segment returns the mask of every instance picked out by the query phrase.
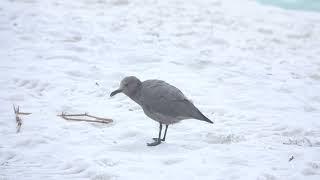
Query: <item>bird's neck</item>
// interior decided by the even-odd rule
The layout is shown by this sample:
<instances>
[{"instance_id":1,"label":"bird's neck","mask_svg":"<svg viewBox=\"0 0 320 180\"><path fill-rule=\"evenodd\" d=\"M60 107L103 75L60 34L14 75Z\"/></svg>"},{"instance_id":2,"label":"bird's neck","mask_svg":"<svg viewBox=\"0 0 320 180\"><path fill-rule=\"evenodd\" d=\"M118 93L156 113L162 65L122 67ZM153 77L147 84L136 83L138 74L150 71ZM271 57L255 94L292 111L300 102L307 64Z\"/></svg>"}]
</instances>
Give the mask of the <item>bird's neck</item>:
<instances>
[{"instance_id":1,"label":"bird's neck","mask_svg":"<svg viewBox=\"0 0 320 180\"><path fill-rule=\"evenodd\" d=\"M141 89L140 88L142 87L140 87L136 89L136 91L131 94L130 95L129 97L138 104L141 105L140 103L141 103L140 99L141 95Z\"/></svg>"}]
</instances>

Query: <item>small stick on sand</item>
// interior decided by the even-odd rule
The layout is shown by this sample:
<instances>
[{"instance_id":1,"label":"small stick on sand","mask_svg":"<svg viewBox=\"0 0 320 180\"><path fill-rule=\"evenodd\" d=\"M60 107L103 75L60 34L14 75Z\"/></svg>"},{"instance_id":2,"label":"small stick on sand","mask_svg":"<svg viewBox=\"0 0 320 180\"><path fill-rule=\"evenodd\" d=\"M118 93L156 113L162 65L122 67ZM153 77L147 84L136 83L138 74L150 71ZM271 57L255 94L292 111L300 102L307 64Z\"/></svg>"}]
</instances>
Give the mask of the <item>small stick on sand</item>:
<instances>
[{"instance_id":1,"label":"small stick on sand","mask_svg":"<svg viewBox=\"0 0 320 180\"><path fill-rule=\"evenodd\" d=\"M15 107L15 105L13 105L14 113L15 113L15 117L17 125L17 129L16 133L19 133L21 129L22 123L22 119L18 116L21 115L30 115L31 113L20 112L20 108L19 106Z\"/></svg>"},{"instance_id":2,"label":"small stick on sand","mask_svg":"<svg viewBox=\"0 0 320 180\"><path fill-rule=\"evenodd\" d=\"M80 121L91 122L103 123L107 124L113 122L113 120L112 119L97 117L98 116L89 115L88 113L80 114L67 114L63 112L60 114L56 116L59 116L66 120L76 121ZM93 118L94 119L89 119L89 118Z\"/></svg>"},{"instance_id":3,"label":"small stick on sand","mask_svg":"<svg viewBox=\"0 0 320 180\"><path fill-rule=\"evenodd\" d=\"M289 158L289 162L293 160L294 158L294 156L292 156Z\"/></svg>"}]
</instances>

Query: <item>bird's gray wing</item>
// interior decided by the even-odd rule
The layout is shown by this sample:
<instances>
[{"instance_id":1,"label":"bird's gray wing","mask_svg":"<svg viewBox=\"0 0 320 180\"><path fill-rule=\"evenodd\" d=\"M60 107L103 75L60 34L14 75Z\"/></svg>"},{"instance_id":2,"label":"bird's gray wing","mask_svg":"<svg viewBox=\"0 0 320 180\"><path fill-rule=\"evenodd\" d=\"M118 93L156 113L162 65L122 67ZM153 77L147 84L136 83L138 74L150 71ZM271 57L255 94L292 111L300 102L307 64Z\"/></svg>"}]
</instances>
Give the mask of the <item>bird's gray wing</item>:
<instances>
[{"instance_id":1,"label":"bird's gray wing","mask_svg":"<svg viewBox=\"0 0 320 180\"><path fill-rule=\"evenodd\" d=\"M173 86L163 81L155 80L149 80L144 82L143 83L143 87L141 90L141 94L143 107L154 113L159 113L165 116L176 118L184 119L193 118L200 118L199 110L188 100L180 90Z\"/></svg>"}]
</instances>

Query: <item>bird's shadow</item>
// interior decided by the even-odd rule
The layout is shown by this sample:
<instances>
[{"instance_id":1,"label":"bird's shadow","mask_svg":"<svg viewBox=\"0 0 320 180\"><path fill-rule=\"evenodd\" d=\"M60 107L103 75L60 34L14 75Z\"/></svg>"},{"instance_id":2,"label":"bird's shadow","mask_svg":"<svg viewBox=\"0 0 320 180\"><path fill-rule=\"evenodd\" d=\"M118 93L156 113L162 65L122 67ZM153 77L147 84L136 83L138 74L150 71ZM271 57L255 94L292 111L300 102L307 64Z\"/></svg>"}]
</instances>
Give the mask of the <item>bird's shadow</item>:
<instances>
[{"instance_id":1,"label":"bird's shadow","mask_svg":"<svg viewBox=\"0 0 320 180\"><path fill-rule=\"evenodd\" d=\"M157 154L163 152L167 155L167 152L176 152L174 153L189 151L201 149L206 147L207 146L202 144L204 143L195 143L193 144L189 142L183 141L173 141L163 142L160 144L156 146L147 146L147 143L153 142L153 140L151 139L142 139L144 140L138 139L140 140L134 140L130 141L124 140L126 141L121 141L111 147L109 147L109 150L124 152L138 152L155 153Z\"/></svg>"}]
</instances>

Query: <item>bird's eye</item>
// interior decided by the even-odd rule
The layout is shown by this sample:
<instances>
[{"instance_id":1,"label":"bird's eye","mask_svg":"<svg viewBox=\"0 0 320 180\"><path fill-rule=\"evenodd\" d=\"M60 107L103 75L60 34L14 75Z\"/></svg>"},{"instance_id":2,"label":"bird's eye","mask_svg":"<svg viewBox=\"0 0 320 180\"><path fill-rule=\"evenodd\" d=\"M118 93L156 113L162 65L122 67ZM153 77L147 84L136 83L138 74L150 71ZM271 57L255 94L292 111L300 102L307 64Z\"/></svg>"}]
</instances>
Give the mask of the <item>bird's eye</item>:
<instances>
[{"instance_id":1,"label":"bird's eye","mask_svg":"<svg viewBox=\"0 0 320 180\"><path fill-rule=\"evenodd\" d=\"M128 84L126 84L123 86L128 87Z\"/></svg>"}]
</instances>

